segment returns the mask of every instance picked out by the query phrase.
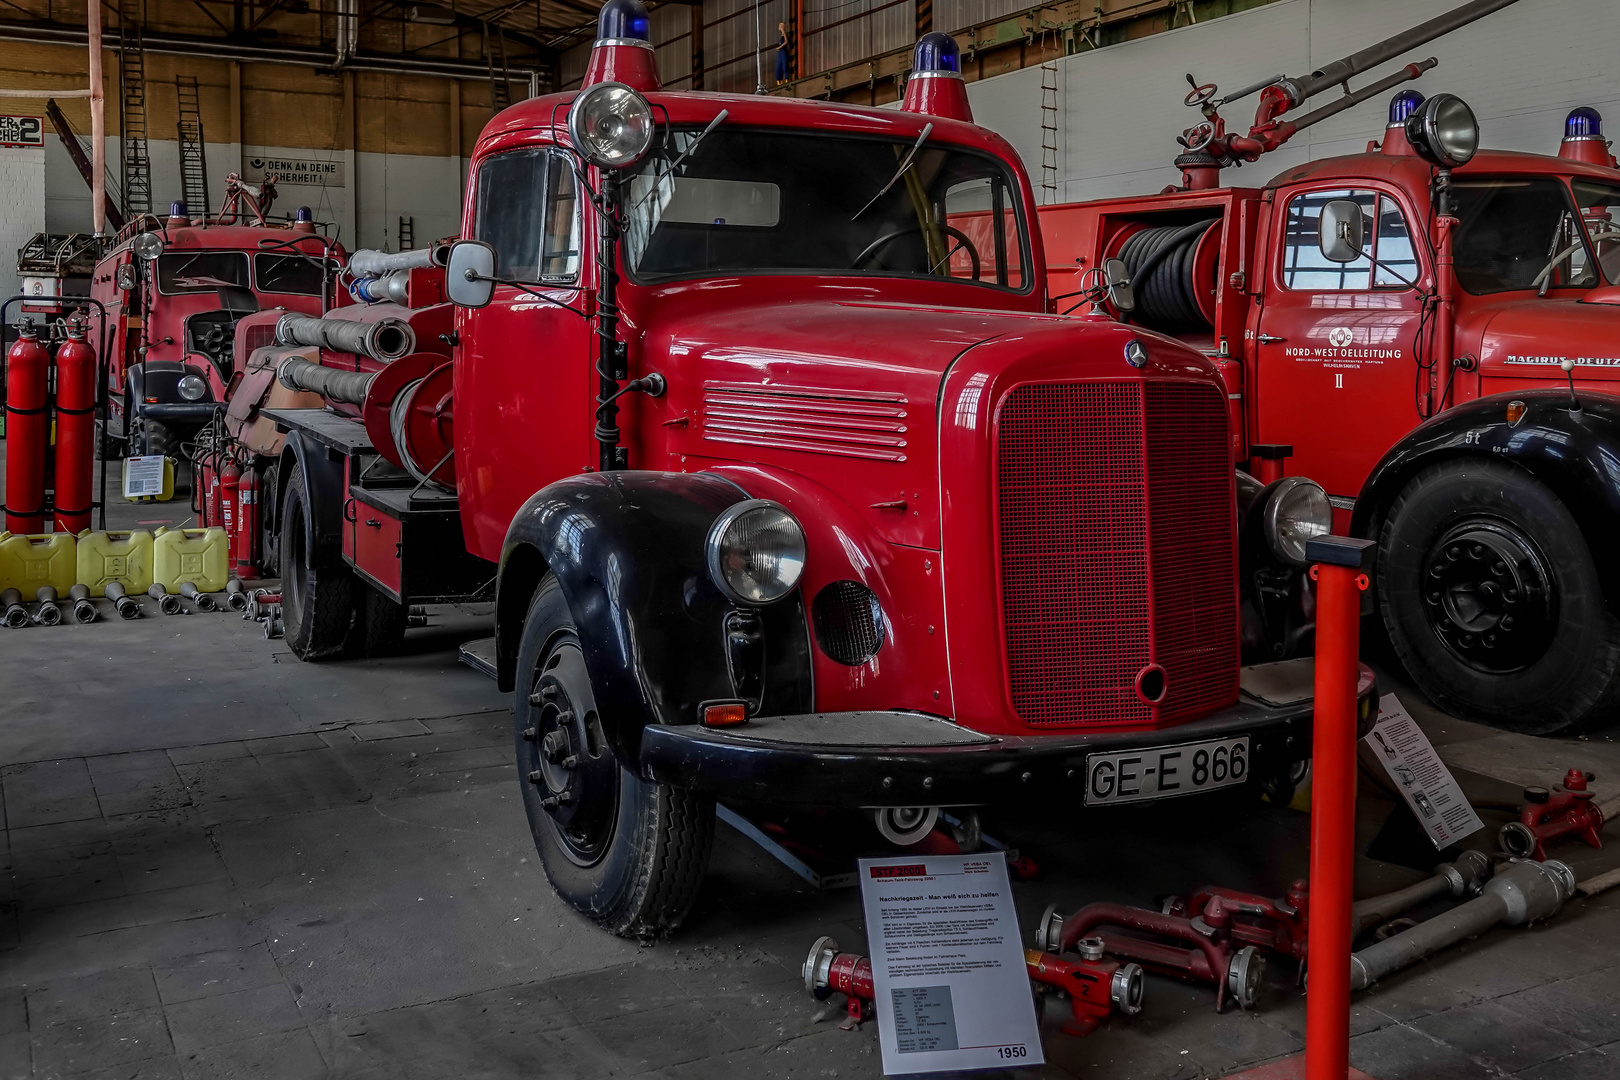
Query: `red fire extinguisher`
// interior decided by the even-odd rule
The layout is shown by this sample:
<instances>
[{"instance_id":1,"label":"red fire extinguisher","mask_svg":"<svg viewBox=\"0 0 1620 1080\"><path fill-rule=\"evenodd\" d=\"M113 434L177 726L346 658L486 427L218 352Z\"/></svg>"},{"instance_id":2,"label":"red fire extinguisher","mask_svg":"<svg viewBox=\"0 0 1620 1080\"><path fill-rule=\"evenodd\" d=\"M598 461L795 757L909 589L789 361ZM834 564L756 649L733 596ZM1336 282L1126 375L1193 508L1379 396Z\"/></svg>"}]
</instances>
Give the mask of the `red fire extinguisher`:
<instances>
[{"instance_id":1,"label":"red fire extinguisher","mask_svg":"<svg viewBox=\"0 0 1620 1080\"><path fill-rule=\"evenodd\" d=\"M44 515L44 478L48 432L47 387L49 356L31 322L25 322L6 357L6 528L9 532L26 534L43 532Z\"/></svg>"},{"instance_id":2,"label":"red fire extinguisher","mask_svg":"<svg viewBox=\"0 0 1620 1080\"><path fill-rule=\"evenodd\" d=\"M57 368L54 519L56 531L76 534L89 528L91 520L96 360L94 350L86 340L86 320L77 312L67 322L67 339L57 350L55 359Z\"/></svg>"},{"instance_id":3,"label":"red fire extinguisher","mask_svg":"<svg viewBox=\"0 0 1620 1080\"><path fill-rule=\"evenodd\" d=\"M220 525L220 494L219 457L217 453L206 456L203 471L203 488L205 495L201 511L204 527L210 527Z\"/></svg>"},{"instance_id":4,"label":"red fire extinguisher","mask_svg":"<svg viewBox=\"0 0 1620 1080\"><path fill-rule=\"evenodd\" d=\"M260 577L256 568L259 525L259 478L256 470L250 465L242 471L239 487L237 514L237 525L232 545L236 569L236 577L241 580L253 580Z\"/></svg>"},{"instance_id":5,"label":"red fire extinguisher","mask_svg":"<svg viewBox=\"0 0 1620 1080\"><path fill-rule=\"evenodd\" d=\"M227 457L220 472L220 496L219 500L220 520L228 538L233 537L237 516L237 503L241 471L234 458Z\"/></svg>"}]
</instances>

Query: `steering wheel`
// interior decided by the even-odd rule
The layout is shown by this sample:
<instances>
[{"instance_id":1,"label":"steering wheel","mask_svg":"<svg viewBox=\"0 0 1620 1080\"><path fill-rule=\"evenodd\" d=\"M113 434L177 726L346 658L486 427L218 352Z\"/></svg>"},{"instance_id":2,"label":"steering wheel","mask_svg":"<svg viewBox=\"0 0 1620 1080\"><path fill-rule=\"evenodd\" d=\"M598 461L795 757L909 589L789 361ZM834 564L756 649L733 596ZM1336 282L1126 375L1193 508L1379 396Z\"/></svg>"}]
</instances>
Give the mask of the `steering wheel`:
<instances>
[{"instance_id":1,"label":"steering wheel","mask_svg":"<svg viewBox=\"0 0 1620 1080\"><path fill-rule=\"evenodd\" d=\"M930 269L930 273L939 266L948 264L957 252L965 250L971 260L972 279L979 280L981 273L981 259L970 238L960 230L948 225L937 225L938 229L957 241L940 262ZM872 241L852 262L849 269L859 269L868 261L874 259L878 252L900 237L922 233L922 227L917 225L895 231Z\"/></svg>"},{"instance_id":2,"label":"steering wheel","mask_svg":"<svg viewBox=\"0 0 1620 1080\"><path fill-rule=\"evenodd\" d=\"M1544 295L1551 281L1551 275L1560 263L1584 247L1582 242L1579 241L1556 253L1533 280L1531 286L1538 289L1538 295ZM1594 246L1607 241L1620 239L1620 230L1612 229L1594 231L1589 238Z\"/></svg>"}]
</instances>

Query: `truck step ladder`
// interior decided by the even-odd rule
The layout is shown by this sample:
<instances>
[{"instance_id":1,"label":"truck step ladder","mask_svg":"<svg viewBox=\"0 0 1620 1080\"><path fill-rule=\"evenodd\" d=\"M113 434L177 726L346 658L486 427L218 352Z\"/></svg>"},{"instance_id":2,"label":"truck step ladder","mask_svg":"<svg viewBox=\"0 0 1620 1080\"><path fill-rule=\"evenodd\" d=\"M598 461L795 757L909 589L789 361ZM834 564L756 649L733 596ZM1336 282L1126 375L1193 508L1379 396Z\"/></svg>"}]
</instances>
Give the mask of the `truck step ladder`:
<instances>
[{"instance_id":1,"label":"truck step ladder","mask_svg":"<svg viewBox=\"0 0 1620 1080\"><path fill-rule=\"evenodd\" d=\"M196 77L192 75L178 75L176 79L178 114L177 126L182 194L192 214L206 214L210 205L205 154L205 142L200 110L199 89Z\"/></svg>"}]
</instances>

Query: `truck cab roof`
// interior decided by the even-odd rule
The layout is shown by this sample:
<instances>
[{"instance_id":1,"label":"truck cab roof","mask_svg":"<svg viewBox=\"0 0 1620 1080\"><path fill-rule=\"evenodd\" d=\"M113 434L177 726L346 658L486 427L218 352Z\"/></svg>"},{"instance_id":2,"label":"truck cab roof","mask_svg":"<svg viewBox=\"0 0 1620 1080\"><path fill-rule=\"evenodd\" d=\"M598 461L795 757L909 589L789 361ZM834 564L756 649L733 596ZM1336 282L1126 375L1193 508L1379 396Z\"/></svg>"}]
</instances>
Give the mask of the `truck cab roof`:
<instances>
[{"instance_id":1,"label":"truck cab roof","mask_svg":"<svg viewBox=\"0 0 1620 1080\"><path fill-rule=\"evenodd\" d=\"M1427 186L1433 168L1416 155L1365 152L1314 160L1286 170L1273 177L1264 187L1270 189L1301 182L1342 177L1382 180L1420 190ZM1580 177L1611 182L1620 181L1620 171L1551 155L1482 149L1466 164L1454 170L1456 176L1505 174Z\"/></svg>"}]
</instances>

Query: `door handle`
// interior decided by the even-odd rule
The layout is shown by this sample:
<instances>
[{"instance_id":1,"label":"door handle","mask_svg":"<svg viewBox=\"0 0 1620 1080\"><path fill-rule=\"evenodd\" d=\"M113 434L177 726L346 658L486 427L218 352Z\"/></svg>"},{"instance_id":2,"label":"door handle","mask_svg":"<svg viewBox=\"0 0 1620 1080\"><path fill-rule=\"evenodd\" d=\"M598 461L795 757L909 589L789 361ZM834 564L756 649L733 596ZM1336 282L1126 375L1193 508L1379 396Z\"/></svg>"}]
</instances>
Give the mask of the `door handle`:
<instances>
[{"instance_id":1,"label":"door handle","mask_svg":"<svg viewBox=\"0 0 1620 1080\"><path fill-rule=\"evenodd\" d=\"M1263 344L1279 343L1287 341L1286 337L1267 334L1258 334L1257 341Z\"/></svg>"}]
</instances>

